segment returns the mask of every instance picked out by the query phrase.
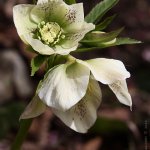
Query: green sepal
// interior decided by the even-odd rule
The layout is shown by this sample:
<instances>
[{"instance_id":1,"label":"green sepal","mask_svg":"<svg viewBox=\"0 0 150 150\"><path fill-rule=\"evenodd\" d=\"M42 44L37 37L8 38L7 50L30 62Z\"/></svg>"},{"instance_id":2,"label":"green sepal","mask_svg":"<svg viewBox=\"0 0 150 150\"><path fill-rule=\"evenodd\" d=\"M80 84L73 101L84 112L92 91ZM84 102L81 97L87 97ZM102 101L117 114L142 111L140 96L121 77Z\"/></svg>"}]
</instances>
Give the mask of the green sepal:
<instances>
[{"instance_id":1,"label":"green sepal","mask_svg":"<svg viewBox=\"0 0 150 150\"><path fill-rule=\"evenodd\" d=\"M103 1L97 4L90 12L85 18L85 21L89 23L97 23L95 22L100 21L101 18L113 7L120 1L118 0L103 0Z\"/></svg>"},{"instance_id":2,"label":"green sepal","mask_svg":"<svg viewBox=\"0 0 150 150\"><path fill-rule=\"evenodd\" d=\"M95 30L100 31L101 31L107 28L109 26L107 25L111 25L110 24L114 19L116 16L116 14L115 14L112 16L108 17L103 21L99 24L97 25L96 26Z\"/></svg>"},{"instance_id":3,"label":"green sepal","mask_svg":"<svg viewBox=\"0 0 150 150\"><path fill-rule=\"evenodd\" d=\"M48 57L49 56L43 55L39 55L41 54L38 55L33 58L32 57L31 64L31 76L34 76L35 72L38 71L40 67Z\"/></svg>"}]
</instances>

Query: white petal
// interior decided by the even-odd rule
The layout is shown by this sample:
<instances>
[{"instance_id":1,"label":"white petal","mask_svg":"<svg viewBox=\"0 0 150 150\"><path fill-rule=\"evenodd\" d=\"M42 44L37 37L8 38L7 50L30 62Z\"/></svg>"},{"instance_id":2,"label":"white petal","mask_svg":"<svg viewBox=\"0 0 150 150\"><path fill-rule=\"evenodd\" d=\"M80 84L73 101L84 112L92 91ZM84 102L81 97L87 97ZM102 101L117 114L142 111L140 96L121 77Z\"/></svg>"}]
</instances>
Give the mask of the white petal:
<instances>
[{"instance_id":1,"label":"white petal","mask_svg":"<svg viewBox=\"0 0 150 150\"><path fill-rule=\"evenodd\" d=\"M126 69L124 65L121 61L112 59L98 58L97 59L93 59L89 60L82 62L84 61L80 61L81 63L85 65L89 68L96 79L97 80L103 83L104 84L111 84L115 82L116 81L121 80L125 80L125 79L130 77L130 74Z\"/></svg>"},{"instance_id":2,"label":"white petal","mask_svg":"<svg viewBox=\"0 0 150 150\"><path fill-rule=\"evenodd\" d=\"M47 0L42 0L44 1L39 2L37 6L36 4L36 8L35 6L34 8L31 12L31 17L34 21L38 23L42 21L49 22L56 22L62 27L65 21L65 17L68 11L68 9L69 5L65 4L62 0L49 0L47 3Z\"/></svg>"},{"instance_id":3,"label":"white petal","mask_svg":"<svg viewBox=\"0 0 150 150\"><path fill-rule=\"evenodd\" d=\"M47 45L43 44L40 40L32 38L32 34L26 34L28 35L24 35L24 37L28 44L32 46L33 49L41 54L46 55L50 55L55 53L54 50Z\"/></svg>"},{"instance_id":4,"label":"white petal","mask_svg":"<svg viewBox=\"0 0 150 150\"><path fill-rule=\"evenodd\" d=\"M54 49L55 51L55 53L62 55L67 55L71 52L76 50L78 46L78 42L75 46L74 44L72 48L72 46L69 48L64 47L59 45L56 45Z\"/></svg>"},{"instance_id":5,"label":"white petal","mask_svg":"<svg viewBox=\"0 0 150 150\"><path fill-rule=\"evenodd\" d=\"M93 125L96 120L97 116L97 110L101 102L101 91L99 85L97 81L91 79L89 84L87 92L84 98L78 103L69 110L65 112L59 110L53 109L54 113L68 126L72 129L78 132L84 133Z\"/></svg>"},{"instance_id":6,"label":"white petal","mask_svg":"<svg viewBox=\"0 0 150 150\"><path fill-rule=\"evenodd\" d=\"M49 0L51 1L46 0L42 0L37 3L40 4L35 7L34 8L31 13L31 17L34 21L38 23L44 20L45 21L53 22L57 22L64 30L64 32L76 31L81 30L81 28L83 25L84 21L84 17L83 4L81 3L74 4L70 5L68 5L64 2L61 0Z\"/></svg>"},{"instance_id":7,"label":"white petal","mask_svg":"<svg viewBox=\"0 0 150 150\"><path fill-rule=\"evenodd\" d=\"M63 23L64 29L64 30L68 32L72 31L70 32L74 31L77 32L75 31L81 30L82 25L83 27L84 20L84 16L83 3L79 3L75 4L69 5L67 7L67 11L64 17Z\"/></svg>"},{"instance_id":8,"label":"white petal","mask_svg":"<svg viewBox=\"0 0 150 150\"><path fill-rule=\"evenodd\" d=\"M22 114L20 118L21 119L27 119L36 117L40 115L45 112L46 108L46 105L41 101L37 95L36 95L28 105L25 110Z\"/></svg>"},{"instance_id":9,"label":"white petal","mask_svg":"<svg viewBox=\"0 0 150 150\"><path fill-rule=\"evenodd\" d=\"M88 23L84 22L81 28L81 29L74 33L67 33L65 38L60 44L61 47L65 49L68 49L76 46L77 44L78 46L78 42L82 39L84 38L82 37L86 36L84 35L95 28L95 25L91 24L93 23Z\"/></svg>"},{"instance_id":10,"label":"white petal","mask_svg":"<svg viewBox=\"0 0 150 150\"><path fill-rule=\"evenodd\" d=\"M63 64L59 66L53 68L47 73L43 82L38 90L38 94L39 96L45 104L51 107L62 110L66 110L70 108L74 105L80 100L82 99L86 92L89 80L90 71L88 68L81 64L74 62L76 63L68 64Z\"/></svg>"},{"instance_id":11,"label":"white petal","mask_svg":"<svg viewBox=\"0 0 150 150\"><path fill-rule=\"evenodd\" d=\"M26 42L23 37L23 35L31 32L38 26L33 22L32 21L30 18L30 13L32 9L33 9L35 5L23 4L19 5L17 5L13 7L13 13L14 23L16 27L17 31L19 35L22 39L25 43Z\"/></svg>"},{"instance_id":12,"label":"white petal","mask_svg":"<svg viewBox=\"0 0 150 150\"><path fill-rule=\"evenodd\" d=\"M132 100L127 88L127 85L125 80L120 80L119 82L119 80L109 85L110 88L114 93L120 102L131 107L132 105Z\"/></svg>"}]
</instances>

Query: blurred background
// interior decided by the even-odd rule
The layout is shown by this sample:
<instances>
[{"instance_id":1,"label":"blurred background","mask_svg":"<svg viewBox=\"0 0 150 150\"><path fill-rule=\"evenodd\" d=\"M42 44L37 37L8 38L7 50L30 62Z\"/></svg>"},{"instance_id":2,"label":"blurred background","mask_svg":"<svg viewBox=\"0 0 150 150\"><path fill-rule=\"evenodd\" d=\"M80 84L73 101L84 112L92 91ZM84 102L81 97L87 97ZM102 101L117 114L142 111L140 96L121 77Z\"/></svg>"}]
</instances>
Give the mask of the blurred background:
<instances>
[{"instance_id":1,"label":"blurred background","mask_svg":"<svg viewBox=\"0 0 150 150\"><path fill-rule=\"evenodd\" d=\"M130 93L131 93L133 101L133 110L119 103L114 95L107 86L102 85L103 100L98 112L98 118L95 124L87 134L80 134L71 130L62 123L58 118L54 116L50 109L49 109L41 116L35 119L31 127L27 138L23 146L22 150L150 150L150 69L150 0L122 0L105 16L110 16L117 13L117 16L111 25L107 29L106 31L116 30L124 25L125 29L120 36L135 38L144 42L142 44L121 46L108 48L85 53L76 54L75 56L79 58L86 59L98 57L112 58L122 60L131 74L131 78L127 80ZM26 0L0 0L0 150L8 150L17 132L19 126L19 122L18 118L34 94L38 81L43 78L43 73L42 69L33 77L30 76L30 63L31 59L35 54L26 50L26 47L17 35L13 22L12 9L14 5L21 3L33 3ZM87 14L90 10L99 0L83 0L85 9L85 14Z\"/></svg>"}]
</instances>

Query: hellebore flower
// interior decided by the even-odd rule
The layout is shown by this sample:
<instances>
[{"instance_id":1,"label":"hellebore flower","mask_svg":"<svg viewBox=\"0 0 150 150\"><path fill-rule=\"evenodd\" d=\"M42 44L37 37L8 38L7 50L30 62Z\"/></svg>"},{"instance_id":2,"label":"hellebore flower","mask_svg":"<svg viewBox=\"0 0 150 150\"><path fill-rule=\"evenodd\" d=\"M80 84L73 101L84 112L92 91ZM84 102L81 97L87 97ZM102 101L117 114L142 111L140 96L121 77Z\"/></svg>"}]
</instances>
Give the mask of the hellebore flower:
<instances>
[{"instance_id":1,"label":"hellebore flower","mask_svg":"<svg viewBox=\"0 0 150 150\"><path fill-rule=\"evenodd\" d=\"M132 105L132 100L127 88L126 79L130 77L130 73L126 69L124 65L121 61L112 59L98 58L85 61L80 60L70 56L67 63L58 65L49 70L40 84L36 93L38 94L35 97L27 107L25 111L21 117L23 119L35 117L39 115L44 112L47 106L51 107L54 113L68 126L74 130L78 132L85 133L94 123L97 117L97 110L101 102L102 95L101 90L97 81L98 81L109 86L116 96L120 102L131 107Z\"/></svg>"},{"instance_id":2,"label":"hellebore flower","mask_svg":"<svg viewBox=\"0 0 150 150\"><path fill-rule=\"evenodd\" d=\"M18 5L14 6L13 11L14 22L18 33L20 37L26 44L31 45L32 48L39 53L45 55L57 54L66 55L68 54L72 51L76 50L78 46L78 42L85 36L85 34L94 29L95 27L96 26L91 23L86 23L84 20L84 15L83 4L81 3L76 4L68 5L62 0L38 0L37 5L23 4Z\"/></svg>"}]
</instances>

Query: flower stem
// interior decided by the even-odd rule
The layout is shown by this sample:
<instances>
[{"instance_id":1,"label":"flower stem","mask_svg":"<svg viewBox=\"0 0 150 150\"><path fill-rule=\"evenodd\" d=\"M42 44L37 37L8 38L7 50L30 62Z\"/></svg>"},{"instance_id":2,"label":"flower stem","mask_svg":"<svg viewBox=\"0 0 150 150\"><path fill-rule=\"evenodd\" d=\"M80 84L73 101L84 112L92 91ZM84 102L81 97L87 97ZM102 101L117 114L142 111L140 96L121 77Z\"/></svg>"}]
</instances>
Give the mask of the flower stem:
<instances>
[{"instance_id":1,"label":"flower stem","mask_svg":"<svg viewBox=\"0 0 150 150\"><path fill-rule=\"evenodd\" d=\"M25 120L21 120L20 123L20 127L15 139L13 144L12 145L11 150L20 150L25 138L26 138L28 131L32 123L32 120L34 119L27 119Z\"/></svg>"},{"instance_id":2,"label":"flower stem","mask_svg":"<svg viewBox=\"0 0 150 150\"><path fill-rule=\"evenodd\" d=\"M65 0L65 1L68 5L76 3L76 0Z\"/></svg>"}]
</instances>

